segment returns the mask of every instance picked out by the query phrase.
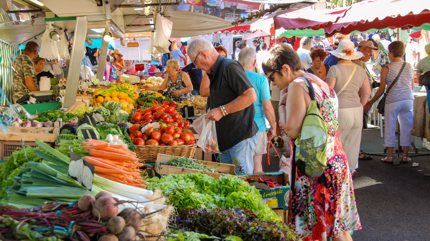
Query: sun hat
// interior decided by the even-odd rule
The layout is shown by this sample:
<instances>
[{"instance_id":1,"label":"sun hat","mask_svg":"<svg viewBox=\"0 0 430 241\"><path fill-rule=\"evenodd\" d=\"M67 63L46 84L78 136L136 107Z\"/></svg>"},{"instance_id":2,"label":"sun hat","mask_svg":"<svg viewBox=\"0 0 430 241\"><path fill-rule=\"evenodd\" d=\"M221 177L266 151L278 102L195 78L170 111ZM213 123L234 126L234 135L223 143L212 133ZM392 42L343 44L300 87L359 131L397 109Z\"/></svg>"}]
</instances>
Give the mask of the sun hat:
<instances>
[{"instance_id":1,"label":"sun hat","mask_svg":"<svg viewBox=\"0 0 430 241\"><path fill-rule=\"evenodd\" d=\"M359 59L364 56L363 55L361 52L355 51L354 47L355 47L353 42L349 40L345 39L340 41L338 46L336 50L330 51L330 55L331 54L338 58L346 60L354 60Z\"/></svg>"},{"instance_id":2,"label":"sun hat","mask_svg":"<svg viewBox=\"0 0 430 241\"><path fill-rule=\"evenodd\" d=\"M122 56L124 55L120 53L118 49L115 49L114 51L109 54L112 56L117 55Z\"/></svg>"},{"instance_id":3,"label":"sun hat","mask_svg":"<svg viewBox=\"0 0 430 241\"><path fill-rule=\"evenodd\" d=\"M374 50L377 50L378 48L374 46L373 42L368 40L363 40L365 41L361 41L358 45L357 49L363 48L367 47Z\"/></svg>"}]
</instances>

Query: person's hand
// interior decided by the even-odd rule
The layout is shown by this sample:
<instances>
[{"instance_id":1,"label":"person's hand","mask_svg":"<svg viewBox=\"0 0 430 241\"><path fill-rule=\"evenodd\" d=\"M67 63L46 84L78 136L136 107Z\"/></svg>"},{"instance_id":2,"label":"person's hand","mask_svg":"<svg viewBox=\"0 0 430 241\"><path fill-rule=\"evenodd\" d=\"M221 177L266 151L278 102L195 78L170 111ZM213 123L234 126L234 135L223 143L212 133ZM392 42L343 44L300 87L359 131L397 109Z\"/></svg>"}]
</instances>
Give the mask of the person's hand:
<instances>
[{"instance_id":1,"label":"person's hand","mask_svg":"<svg viewBox=\"0 0 430 241\"><path fill-rule=\"evenodd\" d=\"M218 121L223 117L223 115L221 110L219 107L211 110L207 113L207 117L209 120Z\"/></svg>"},{"instance_id":2,"label":"person's hand","mask_svg":"<svg viewBox=\"0 0 430 241\"><path fill-rule=\"evenodd\" d=\"M270 136L270 140L269 141L277 136L276 129L277 128L273 128L273 127L269 129Z\"/></svg>"},{"instance_id":3,"label":"person's hand","mask_svg":"<svg viewBox=\"0 0 430 241\"><path fill-rule=\"evenodd\" d=\"M368 113L371 108L373 104L369 102L366 104L365 105L363 108L363 112L365 113Z\"/></svg>"},{"instance_id":4,"label":"person's hand","mask_svg":"<svg viewBox=\"0 0 430 241\"><path fill-rule=\"evenodd\" d=\"M180 90L173 90L172 93L175 97L177 97L181 96Z\"/></svg>"}]
</instances>

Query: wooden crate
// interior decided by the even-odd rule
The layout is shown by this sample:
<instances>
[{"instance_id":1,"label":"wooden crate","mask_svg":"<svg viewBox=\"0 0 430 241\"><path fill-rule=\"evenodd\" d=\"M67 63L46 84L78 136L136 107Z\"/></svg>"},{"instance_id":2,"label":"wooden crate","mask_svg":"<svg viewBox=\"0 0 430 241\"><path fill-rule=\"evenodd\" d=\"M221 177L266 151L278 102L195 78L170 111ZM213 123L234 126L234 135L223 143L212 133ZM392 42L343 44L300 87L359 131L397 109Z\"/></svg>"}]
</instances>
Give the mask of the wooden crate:
<instances>
[{"instance_id":1,"label":"wooden crate","mask_svg":"<svg viewBox=\"0 0 430 241\"><path fill-rule=\"evenodd\" d=\"M36 146L35 142L27 142L9 141L0 141L0 160L5 160L5 158L9 156L11 153L20 148L24 146L30 146L34 147Z\"/></svg>"},{"instance_id":2,"label":"wooden crate","mask_svg":"<svg viewBox=\"0 0 430 241\"><path fill-rule=\"evenodd\" d=\"M200 170L186 168L173 166L165 165L161 164L161 165L156 166L156 170L157 170L159 174L163 175L174 174L180 174L199 173L203 173L217 179L223 175L225 174L213 172L208 172Z\"/></svg>"},{"instance_id":3,"label":"wooden crate","mask_svg":"<svg viewBox=\"0 0 430 241\"><path fill-rule=\"evenodd\" d=\"M235 165L221 163L209 161L197 160L196 161L202 164L207 166L207 167L215 169L217 172L221 173L225 173L234 175L235 173ZM159 164L167 163L170 159L174 158L178 158L178 156L174 156L165 154L158 153L156 163Z\"/></svg>"},{"instance_id":4,"label":"wooden crate","mask_svg":"<svg viewBox=\"0 0 430 241\"><path fill-rule=\"evenodd\" d=\"M273 210L276 214L282 218L282 222L287 223L288 221L288 210L278 209L273 209Z\"/></svg>"},{"instance_id":5,"label":"wooden crate","mask_svg":"<svg viewBox=\"0 0 430 241\"><path fill-rule=\"evenodd\" d=\"M28 142L34 142L35 140L39 140L51 143L55 142L58 136L59 132L59 128L49 127L10 127L7 132L0 132L0 141L5 141Z\"/></svg>"}]
</instances>

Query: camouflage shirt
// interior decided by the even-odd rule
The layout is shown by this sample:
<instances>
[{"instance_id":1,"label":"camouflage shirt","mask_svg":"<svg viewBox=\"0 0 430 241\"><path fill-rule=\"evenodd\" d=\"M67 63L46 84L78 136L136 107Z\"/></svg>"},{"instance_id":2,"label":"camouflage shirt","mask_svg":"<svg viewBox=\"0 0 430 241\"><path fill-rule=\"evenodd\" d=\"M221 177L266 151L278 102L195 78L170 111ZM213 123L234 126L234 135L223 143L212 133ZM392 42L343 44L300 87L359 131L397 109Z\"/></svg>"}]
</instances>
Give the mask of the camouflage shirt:
<instances>
[{"instance_id":1,"label":"camouflage shirt","mask_svg":"<svg viewBox=\"0 0 430 241\"><path fill-rule=\"evenodd\" d=\"M35 76L35 72L33 63L30 57L24 54L20 54L15 60L13 64L13 101L14 103L28 93L29 91L25 84L25 77L28 76L32 77L34 80Z\"/></svg>"}]
</instances>

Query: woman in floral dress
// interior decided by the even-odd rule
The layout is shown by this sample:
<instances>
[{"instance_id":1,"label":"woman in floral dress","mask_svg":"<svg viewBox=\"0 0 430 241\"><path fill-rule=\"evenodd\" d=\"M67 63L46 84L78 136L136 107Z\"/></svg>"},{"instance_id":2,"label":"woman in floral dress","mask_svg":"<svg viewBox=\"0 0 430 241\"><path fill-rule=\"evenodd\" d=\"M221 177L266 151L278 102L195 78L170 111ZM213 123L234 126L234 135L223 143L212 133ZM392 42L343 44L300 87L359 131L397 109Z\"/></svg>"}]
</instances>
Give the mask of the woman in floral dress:
<instances>
[{"instance_id":1,"label":"woman in floral dress","mask_svg":"<svg viewBox=\"0 0 430 241\"><path fill-rule=\"evenodd\" d=\"M327 166L321 177L311 178L299 172L296 167L295 171L294 187L291 194L289 206L289 221L303 241L325 241L329 240L338 241L352 241L351 232L361 229L361 226L357 210L351 176L349 171L348 162L341 143L338 131L337 113L338 107L337 97L334 91L329 89L326 83L314 75L302 71L299 57L288 45L280 44L273 47L270 53L271 57L263 66L268 79L281 89L287 91L286 110L286 120L280 120L286 124L282 127L292 141L298 137L310 100L306 78L311 82L315 93L315 98L328 128Z\"/></svg>"}]
</instances>

